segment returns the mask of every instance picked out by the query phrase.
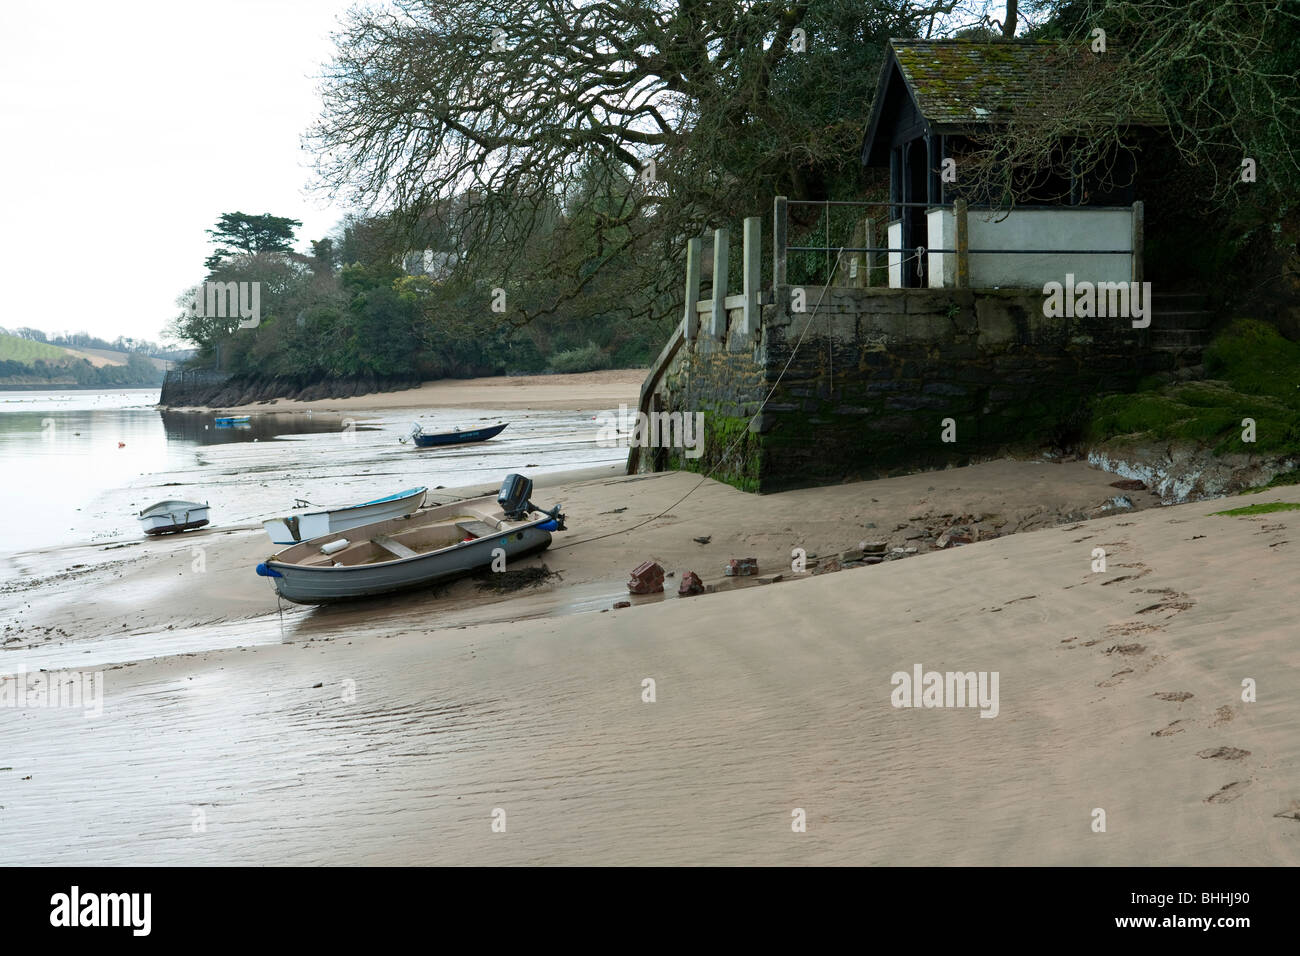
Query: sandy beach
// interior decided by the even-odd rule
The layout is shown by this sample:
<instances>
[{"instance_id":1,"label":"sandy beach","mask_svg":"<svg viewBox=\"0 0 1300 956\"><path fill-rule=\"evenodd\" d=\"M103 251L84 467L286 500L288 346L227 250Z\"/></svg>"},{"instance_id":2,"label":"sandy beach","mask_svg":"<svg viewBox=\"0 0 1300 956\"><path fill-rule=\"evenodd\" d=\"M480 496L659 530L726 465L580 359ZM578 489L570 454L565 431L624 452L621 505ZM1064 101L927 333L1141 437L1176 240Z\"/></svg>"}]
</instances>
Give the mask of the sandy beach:
<instances>
[{"instance_id":1,"label":"sandy beach","mask_svg":"<svg viewBox=\"0 0 1300 956\"><path fill-rule=\"evenodd\" d=\"M357 412L409 408L598 409L616 407L623 402L635 407L646 369L617 369L582 373L437 380L412 389L306 402L280 399L238 408L240 415L264 408L278 411L348 411Z\"/></svg>"},{"instance_id":2,"label":"sandy beach","mask_svg":"<svg viewBox=\"0 0 1300 956\"><path fill-rule=\"evenodd\" d=\"M104 550L85 545L34 555L2 596L13 615L0 664L104 671L103 714L61 708L5 710L0 726L0 839L13 862L96 864L828 863L833 864L1292 864L1300 862L1297 702L1286 676L1296 668L1294 518L1286 512L1252 517L1211 516L1226 506L1300 500L1300 489L1167 507L1136 491L1132 509L1113 511L1114 477L1076 461L995 461L967 468L759 497L686 473L627 477L611 466L541 480L535 498L562 502L571 524L548 551L519 565L557 572L540 586L501 595L469 579L444 588L322 610L284 606L250 568L271 550L259 530L234 528ZM969 708L895 708L891 674L923 669L1000 674L997 717ZM867 541L885 542L891 561L829 573L795 573L792 549L824 562ZM627 572L649 558L671 572L666 594L628 596ZM975 529L974 542L940 550L936 535L956 522ZM716 592L679 599L675 583L692 569ZM756 556L759 579L727 579L727 558ZM203 541L207 566L195 581L191 546ZM1245 678L1258 682L1258 702L1242 702ZM1094 571L1095 547L1106 550L1107 570ZM1093 832L1096 809L1105 810L1106 832ZM806 813L807 832L791 831L797 811Z\"/></svg>"}]
</instances>

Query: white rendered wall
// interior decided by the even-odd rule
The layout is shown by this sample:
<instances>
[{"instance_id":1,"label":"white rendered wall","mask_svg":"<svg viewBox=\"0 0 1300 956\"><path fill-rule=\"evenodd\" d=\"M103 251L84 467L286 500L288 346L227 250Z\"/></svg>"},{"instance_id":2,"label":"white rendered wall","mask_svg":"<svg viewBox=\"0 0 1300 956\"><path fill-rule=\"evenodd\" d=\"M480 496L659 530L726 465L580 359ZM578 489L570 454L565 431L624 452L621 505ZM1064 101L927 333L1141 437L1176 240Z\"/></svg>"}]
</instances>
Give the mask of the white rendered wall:
<instances>
[{"instance_id":1,"label":"white rendered wall","mask_svg":"<svg viewBox=\"0 0 1300 956\"><path fill-rule=\"evenodd\" d=\"M1079 207L1023 207L1006 214L972 209L968 214L968 247L972 249L1061 249L1061 254L970 254L969 261L971 288L1040 288L1048 281L1064 282L1067 273L1073 273L1077 282L1128 282L1132 276L1130 255L1085 255L1064 251L1071 249L1131 249L1132 213L1129 208L1111 209ZM945 249L955 249L955 221L953 209L934 209L927 211L928 247ZM955 254L927 253L927 284L933 288L954 286L956 270ZM896 287L891 253L890 285ZM896 245L891 226L890 247Z\"/></svg>"}]
</instances>

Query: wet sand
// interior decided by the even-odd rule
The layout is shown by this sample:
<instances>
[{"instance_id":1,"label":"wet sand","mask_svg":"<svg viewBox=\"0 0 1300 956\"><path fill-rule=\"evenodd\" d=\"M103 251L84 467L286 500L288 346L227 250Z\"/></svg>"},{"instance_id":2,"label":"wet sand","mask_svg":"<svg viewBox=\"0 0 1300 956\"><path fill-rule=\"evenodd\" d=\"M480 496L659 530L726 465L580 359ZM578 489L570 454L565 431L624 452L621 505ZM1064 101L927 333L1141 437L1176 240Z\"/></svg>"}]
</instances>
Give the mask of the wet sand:
<instances>
[{"instance_id":1,"label":"wet sand","mask_svg":"<svg viewBox=\"0 0 1300 956\"><path fill-rule=\"evenodd\" d=\"M1239 518L1208 516L1234 504L1300 500L1300 489L1089 518L1114 494L1109 477L1080 463L996 462L964 469L756 498L710 482L678 504L698 476L556 478L540 497L563 499L571 526L540 559L563 578L467 613L474 583L347 608L287 612L281 636L272 596L246 562L267 546L250 530L214 539L201 590L162 552L88 571L113 585L92 590L42 586L41 626L80 614L78 636L0 655L1 662L87 649L85 668L112 659L104 635L123 623L140 643L199 623L249 632L248 647L194 652L107 669L104 714L91 719L72 709L0 711L0 836L11 863L503 863L1292 864L1300 862L1296 671L1294 514ZM871 538L901 544L945 515L975 517L1003 537L816 577L789 574L790 547L828 555ZM894 709L890 675L919 663L929 669L1000 672L1000 714L991 720L972 709ZM629 568L645 557L722 585L725 558L752 555L782 582L687 598L650 596L611 612ZM564 547L639 522L669 507L669 514L628 533ZM1241 702L1241 680L1259 681L1258 703ZM807 833L791 832L794 808L807 811ZM1091 832L1094 808L1107 811L1107 833ZM1107 571L1090 569L1095 546L1108 551ZM506 833L492 832L495 809L505 811ZM644 679L655 680L656 702L643 702Z\"/></svg>"},{"instance_id":2,"label":"wet sand","mask_svg":"<svg viewBox=\"0 0 1300 956\"><path fill-rule=\"evenodd\" d=\"M625 598L628 571L649 558L677 575L694 569L706 583L724 587L739 583L723 574L728 558L754 556L765 576L791 571L792 549L801 548L811 556L837 555L866 541L882 541L890 548L933 549L933 531L965 517L988 535L1025 531L1100 512L1116 494L1112 476L1079 462L1005 461L893 479L758 496L686 472L626 477L620 463L537 477L533 499L545 507L560 502L569 518L569 531L557 535L550 550L515 566L547 565L560 576L540 594L525 592L506 599L481 591L473 580L359 604L312 610L286 605L286 620L309 631L376 617L422 616L435 629L450 614L459 625L468 608L483 602L505 603L493 619L606 608ZM11 627L0 640L11 656L22 648L135 636L168 639L180 630L242 620L253 621L266 640L279 639L278 601L268 581L250 570L275 551L258 524L247 522L156 539L135 538L105 547L53 548L21 556L22 576L0 591L0 611L9 611ZM429 504L495 493L492 482L429 492ZM1131 495L1137 508L1153 506L1156 497L1139 493ZM637 603L664 599L647 595Z\"/></svg>"}]
</instances>

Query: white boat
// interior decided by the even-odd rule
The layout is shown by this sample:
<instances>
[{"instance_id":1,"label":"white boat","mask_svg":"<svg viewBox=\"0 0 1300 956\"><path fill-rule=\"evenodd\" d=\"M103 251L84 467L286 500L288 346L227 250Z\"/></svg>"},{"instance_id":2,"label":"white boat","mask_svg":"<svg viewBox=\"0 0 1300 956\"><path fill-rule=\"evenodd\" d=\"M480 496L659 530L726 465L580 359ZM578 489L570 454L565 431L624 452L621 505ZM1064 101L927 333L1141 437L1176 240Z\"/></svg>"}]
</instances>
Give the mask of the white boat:
<instances>
[{"instance_id":1,"label":"white boat","mask_svg":"<svg viewBox=\"0 0 1300 956\"><path fill-rule=\"evenodd\" d=\"M507 561L549 547L552 530L564 530L564 517L556 507L544 512L527 500L533 483L519 475L510 475L495 500L491 496L439 506L422 513L359 527L346 537L330 534L286 548L256 567L257 574L270 578L278 595L299 604L320 604L360 598L439 583L491 565L499 556Z\"/></svg>"},{"instance_id":2,"label":"white boat","mask_svg":"<svg viewBox=\"0 0 1300 956\"><path fill-rule=\"evenodd\" d=\"M402 491L392 495L355 505L331 509L325 509L266 520L262 524L274 544L293 544L329 534L333 534L363 525L411 514L421 508L427 492L426 486Z\"/></svg>"},{"instance_id":3,"label":"white boat","mask_svg":"<svg viewBox=\"0 0 1300 956\"><path fill-rule=\"evenodd\" d=\"M145 535L156 535L191 530L209 524L209 504L178 500L166 500L154 504L139 513L138 520L142 523Z\"/></svg>"}]
</instances>

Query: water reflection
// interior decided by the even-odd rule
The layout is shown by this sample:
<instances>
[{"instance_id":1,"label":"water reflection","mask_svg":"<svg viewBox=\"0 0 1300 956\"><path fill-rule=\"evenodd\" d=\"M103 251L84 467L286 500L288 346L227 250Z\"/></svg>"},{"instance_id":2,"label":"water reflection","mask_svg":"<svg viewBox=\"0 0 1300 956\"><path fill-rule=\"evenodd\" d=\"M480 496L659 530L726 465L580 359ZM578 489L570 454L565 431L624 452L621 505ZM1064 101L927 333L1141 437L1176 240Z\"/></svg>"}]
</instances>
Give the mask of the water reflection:
<instances>
[{"instance_id":1,"label":"water reflection","mask_svg":"<svg viewBox=\"0 0 1300 956\"><path fill-rule=\"evenodd\" d=\"M258 441L272 441L287 435L376 431L383 430L376 426L362 423L353 418L331 413L273 412L253 414L248 422L229 425L215 423L218 416L210 412L192 412L159 409L157 413L161 419L166 439L201 445L214 445Z\"/></svg>"}]
</instances>

